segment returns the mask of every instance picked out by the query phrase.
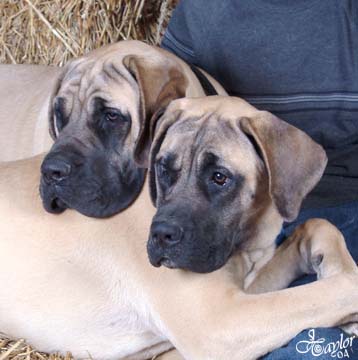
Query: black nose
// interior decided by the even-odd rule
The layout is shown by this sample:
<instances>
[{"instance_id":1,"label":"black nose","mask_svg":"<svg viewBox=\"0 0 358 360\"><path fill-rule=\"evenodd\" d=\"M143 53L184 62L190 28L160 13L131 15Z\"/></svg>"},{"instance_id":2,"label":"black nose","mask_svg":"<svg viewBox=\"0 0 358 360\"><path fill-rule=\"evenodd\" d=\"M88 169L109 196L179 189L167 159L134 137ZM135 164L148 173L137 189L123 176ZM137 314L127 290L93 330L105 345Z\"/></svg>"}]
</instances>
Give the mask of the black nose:
<instances>
[{"instance_id":1,"label":"black nose","mask_svg":"<svg viewBox=\"0 0 358 360\"><path fill-rule=\"evenodd\" d=\"M154 222L151 227L151 239L153 243L162 247L173 245L181 241L182 237L182 231L180 227L176 225L163 222Z\"/></svg>"},{"instance_id":2,"label":"black nose","mask_svg":"<svg viewBox=\"0 0 358 360\"><path fill-rule=\"evenodd\" d=\"M43 175L46 181L51 182L58 182L68 177L71 171L71 165L67 162L65 160L53 158L47 158L43 163L41 169Z\"/></svg>"}]
</instances>

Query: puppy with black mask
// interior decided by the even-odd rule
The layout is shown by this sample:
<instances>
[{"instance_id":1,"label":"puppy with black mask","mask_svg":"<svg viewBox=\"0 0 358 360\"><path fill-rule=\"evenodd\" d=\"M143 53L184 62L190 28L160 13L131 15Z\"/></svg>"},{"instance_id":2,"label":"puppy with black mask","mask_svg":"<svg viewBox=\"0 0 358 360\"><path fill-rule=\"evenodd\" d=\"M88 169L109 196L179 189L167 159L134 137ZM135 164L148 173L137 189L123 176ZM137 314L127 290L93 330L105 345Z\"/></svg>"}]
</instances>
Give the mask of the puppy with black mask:
<instances>
[{"instance_id":1,"label":"puppy with black mask","mask_svg":"<svg viewBox=\"0 0 358 360\"><path fill-rule=\"evenodd\" d=\"M157 124L150 160L150 187L152 200L158 210L153 220L147 247L150 261L154 266L163 265L170 268L180 268L203 273L211 272L223 266L234 252L242 252L248 260L247 266L252 267L251 278L275 255L275 240L281 229L283 222L295 219L303 199L320 179L327 161L324 149L304 133L267 112L259 111L241 99L237 98L208 97L204 99L182 99L173 101Z\"/></svg>"}]
</instances>

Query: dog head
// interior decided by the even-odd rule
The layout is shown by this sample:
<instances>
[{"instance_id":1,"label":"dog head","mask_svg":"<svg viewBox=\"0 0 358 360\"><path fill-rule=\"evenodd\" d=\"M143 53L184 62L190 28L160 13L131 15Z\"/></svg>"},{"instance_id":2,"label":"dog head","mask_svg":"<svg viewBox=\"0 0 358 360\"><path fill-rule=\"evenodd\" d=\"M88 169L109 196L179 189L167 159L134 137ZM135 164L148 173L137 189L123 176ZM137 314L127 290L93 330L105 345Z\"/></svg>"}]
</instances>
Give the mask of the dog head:
<instances>
[{"instance_id":1,"label":"dog head","mask_svg":"<svg viewBox=\"0 0 358 360\"><path fill-rule=\"evenodd\" d=\"M210 272L224 265L235 249L248 247L253 240L260 241L270 238L273 242L280 229L283 220L290 221L296 218L303 199L321 177L327 161L324 150L303 132L267 112L257 110L239 98L209 97L204 99L183 99L172 102L158 123L150 157L150 185L152 200L158 210L153 220L147 247L150 261L155 266L164 265L171 268L182 268L197 272Z\"/></svg>"},{"instance_id":2,"label":"dog head","mask_svg":"<svg viewBox=\"0 0 358 360\"><path fill-rule=\"evenodd\" d=\"M141 190L145 175L145 170L141 164L142 160L135 149L139 146L146 147L147 134L150 122L154 112L164 107L173 99L185 96L187 81L179 64L161 50L137 41L125 41L94 51L84 57L73 61L66 66L54 89L49 113L50 131L55 143L41 165L42 173L40 191L45 209L50 212L59 213L68 208L72 208L88 216L105 217L115 214L125 208L134 200Z\"/></svg>"}]
</instances>

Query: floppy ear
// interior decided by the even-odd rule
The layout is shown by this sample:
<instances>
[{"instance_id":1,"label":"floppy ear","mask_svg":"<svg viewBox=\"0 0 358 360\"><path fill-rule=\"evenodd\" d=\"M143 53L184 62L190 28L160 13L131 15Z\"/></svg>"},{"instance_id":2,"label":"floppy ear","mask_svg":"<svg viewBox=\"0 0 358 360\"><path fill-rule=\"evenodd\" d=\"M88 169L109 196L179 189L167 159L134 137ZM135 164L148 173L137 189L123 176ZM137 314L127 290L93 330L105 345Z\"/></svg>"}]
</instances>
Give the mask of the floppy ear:
<instances>
[{"instance_id":1,"label":"floppy ear","mask_svg":"<svg viewBox=\"0 0 358 360\"><path fill-rule=\"evenodd\" d=\"M61 84L66 72L67 66L65 66L65 67L54 81L52 89L50 96L48 114L49 131L50 135L53 140L56 140L58 133L56 125L56 119L55 112L54 99L56 96L61 86Z\"/></svg>"},{"instance_id":2,"label":"floppy ear","mask_svg":"<svg viewBox=\"0 0 358 360\"><path fill-rule=\"evenodd\" d=\"M149 184L149 189L151 200L154 206L156 206L157 198L156 172L155 169L155 160L158 153L159 152L164 140L171 125L175 123L180 115L180 110L175 112L167 112L163 114L158 118L157 118L154 138L151 144L150 152L148 157L149 161L149 168L148 172Z\"/></svg>"},{"instance_id":3,"label":"floppy ear","mask_svg":"<svg viewBox=\"0 0 358 360\"><path fill-rule=\"evenodd\" d=\"M269 178L269 182L270 194L280 214L287 221L293 221L297 216L302 202L305 196L310 192L320 179L327 163L327 157L323 148L302 131L291 125L283 121L266 111L262 111L258 117L252 118L242 118L239 122L243 132L253 137L260 151L266 166Z\"/></svg>"},{"instance_id":4,"label":"floppy ear","mask_svg":"<svg viewBox=\"0 0 358 360\"><path fill-rule=\"evenodd\" d=\"M159 118L158 114L163 113L165 109L171 101L178 98L185 97L188 81L180 67L169 60L165 62L157 63L143 57L132 55L128 55L123 59L123 63L138 84L140 95L140 105L141 109L140 120L140 129L138 138L135 145L134 154L134 158L138 165L142 167L148 167L148 156L156 120Z\"/></svg>"}]
</instances>

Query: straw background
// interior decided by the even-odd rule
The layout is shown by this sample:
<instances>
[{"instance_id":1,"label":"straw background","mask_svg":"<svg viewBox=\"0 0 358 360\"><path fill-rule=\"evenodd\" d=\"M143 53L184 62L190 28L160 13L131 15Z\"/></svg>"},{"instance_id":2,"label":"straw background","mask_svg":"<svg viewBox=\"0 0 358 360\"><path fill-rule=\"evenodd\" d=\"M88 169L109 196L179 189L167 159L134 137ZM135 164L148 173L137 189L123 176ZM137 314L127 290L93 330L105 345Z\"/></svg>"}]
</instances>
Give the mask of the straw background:
<instances>
[{"instance_id":1,"label":"straw background","mask_svg":"<svg viewBox=\"0 0 358 360\"><path fill-rule=\"evenodd\" d=\"M126 39L133 39L142 40L152 44L158 44L168 23L172 11L179 0L0 0L0 63L27 64L63 65L71 58L80 56L91 50L107 44ZM70 353L64 356L56 354L46 354L35 350L22 339L12 339L0 333L0 360L74 360Z\"/></svg>"},{"instance_id":2,"label":"straw background","mask_svg":"<svg viewBox=\"0 0 358 360\"><path fill-rule=\"evenodd\" d=\"M67 62L70 58L79 56L95 48L124 39L134 39L143 40L151 44L158 44L166 26L172 10L178 0L0 0L0 63L25 63L62 65Z\"/></svg>"}]
</instances>

